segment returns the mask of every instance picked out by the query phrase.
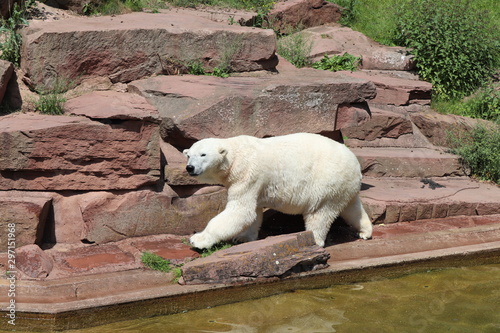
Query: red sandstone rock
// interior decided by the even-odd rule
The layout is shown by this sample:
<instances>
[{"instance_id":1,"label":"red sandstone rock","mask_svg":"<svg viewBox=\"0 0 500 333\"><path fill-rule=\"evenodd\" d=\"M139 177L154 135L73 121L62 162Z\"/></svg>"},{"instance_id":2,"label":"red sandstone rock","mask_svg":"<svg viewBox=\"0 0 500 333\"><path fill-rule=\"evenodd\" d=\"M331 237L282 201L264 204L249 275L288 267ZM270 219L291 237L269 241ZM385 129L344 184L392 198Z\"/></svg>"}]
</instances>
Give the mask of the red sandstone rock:
<instances>
[{"instance_id":1,"label":"red sandstone rock","mask_svg":"<svg viewBox=\"0 0 500 333\"><path fill-rule=\"evenodd\" d=\"M316 245L311 231L271 237L262 240L241 244L224 250L218 251L207 257L195 260L186 264L182 267L183 275L183 283L189 284L212 283L228 283L280 277L296 272L313 269L315 266L324 268L330 255L322 248Z\"/></svg>"},{"instance_id":2,"label":"red sandstone rock","mask_svg":"<svg viewBox=\"0 0 500 333\"><path fill-rule=\"evenodd\" d=\"M200 183L193 177L188 174L186 170L186 164L187 160L185 155L173 146L167 143L160 139L160 147L164 161L164 179L167 184L171 186L190 185L199 185Z\"/></svg>"},{"instance_id":3,"label":"red sandstone rock","mask_svg":"<svg viewBox=\"0 0 500 333\"><path fill-rule=\"evenodd\" d=\"M154 74L174 74L191 61L202 61L208 70L220 65L222 61L229 60L232 71L250 71L275 68L277 62L275 54L276 38L273 31L217 23L203 18L182 13L131 13L126 15L86 17L65 19L49 22L33 22L23 30L23 49L21 66L34 85L49 85L55 77L79 80L89 76L108 76L112 82L127 82Z\"/></svg>"},{"instance_id":4,"label":"red sandstone rock","mask_svg":"<svg viewBox=\"0 0 500 333\"><path fill-rule=\"evenodd\" d=\"M410 116L412 121L427 138L432 143L439 146L449 146L450 140L450 133L457 133L470 132L479 123L487 124L487 122L471 118L448 114L446 115L435 112L420 112L418 113L411 113Z\"/></svg>"},{"instance_id":5,"label":"red sandstone rock","mask_svg":"<svg viewBox=\"0 0 500 333\"><path fill-rule=\"evenodd\" d=\"M156 123L160 122L159 114L156 108L149 104L146 99L135 94L121 93L113 91L96 91L72 99L64 104L65 112L68 114L87 117L91 119L108 119L131 120L141 120Z\"/></svg>"},{"instance_id":6,"label":"red sandstone rock","mask_svg":"<svg viewBox=\"0 0 500 333\"><path fill-rule=\"evenodd\" d=\"M337 114L339 105L345 106L354 103L364 103L375 96L373 83L363 80L351 79L338 74L308 69L304 69L276 76L254 77L232 77L224 79L204 76L165 76L136 81L128 85L129 90L140 94L158 108L163 120L161 131L162 138L176 146L189 147L194 141L208 137L227 137L244 134L260 137L280 135L298 132L331 132L366 120L367 110L356 109L358 116L350 119L344 115L337 122ZM347 124L342 123L341 119L348 119Z\"/></svg>"},{"instance_id":7,"label":"red sandstone rock","mask_svg":"<svg viewBox=\"0 0 500 333\"><path fill-rule=\"evenodd\" d=\"M9 62L4 60L0 60L0 103L2 102L9 82L14 72L14 66L13 64Z\"/></svg>"},{"instance_id":8,"label":"red sandstone rock","mask_svg":"<svg viewBox=\"0 0 500 333\"><path fill-rule=\"evenodd\" d=\"M350 139L354 139L371 141L377 138L397 138L405 134L413 134L412 122L406 117L398 113L387 111L371 107L371 119L366 122L365 123L343 129L342 133Z\"/></svg>"},{"instance_id":9,"label":"red sandstone rock","mask_svg":"<svg viewBox=\"0 0 500 333\"><path fill-rule=\"evenodd\" d=\"M41 279L46 278L51 272L53 268L53 263L52 258L48 255L37 245L31 244L33 245L27 245L16 249L16 267L22 271L23 273L32 278Z\"/></svg>"},{"instance_id":10,"label":"red sandstone rock","mask_svg":"<svg viewBox=\"0 0 500 333\"><path fill-rule=\"evenodd\" d=\"M52 279L75 275L94 274L120 271L140 268L143 265L130 253L122 250L115 244L99 245L81 247L77 247L63 251L58 251L54 249L46 251L48 255L52 256L54 264L52 274L48 277Z\"/></svg>"},{"instance_id":11,"label":"red sandstone rock","mask_svg":"<svg viewBox=\"0 0 500 333\"><path fill-rule=\"evenodd\" d=\"M28 193L13 191L0 191L0 252L7 252L8 239L8 224L15 224L15 230L13 239L15 242L15 247L21 247L25 245L35 244L41 244L43 237L44 229L52 198L47 194Z\"/></svg>"},{"instance_id":12,"label":"red sandstone rock","mask_svg":"<svg viewBox=\"0 0 500 333\"><path fill-rule=\"evenodd\" d=\"M203 188L181 187L177 188L177 194L165 184L165 190L161 192L146 190L130 192L122 194L115 194L108 192L92 192L62 199L61 203L71 203L75 206L71 208L62 204L55 206L56 229L65 225L69 227L65 239L73 240L79 237L89 242L94 242L100 244L121 240L126 238L160 234L188 235L204 229L208 221L224 209L227 199L227 191L220 186L212 186Z\"/></svg>"},{"instance_id":13,"label":"red sandstone rock","mask_svg":"<svg viewBox=\"0 0 500 333\"><path fill-rule=\"evenodd\" d=\"M365 148L352 148L361 164L362 171L365 176L386 177L434 177L457 176L465 176L464 172L459 160L458 156L441 152L437 150L424 148L394 148L390 147L374 148L363 147Z\"/></svg>"},{"instance_id":14,"label":"red sandstone rock","mask_svg":"<svg viewBox=\"0 0 500 333\"><path fill-rule=\"evenodd\" d=\"M285 1L277 2L268 15L269 24L271 28L282 33L289 33L300 26L304 28L319 26L327 23L338 22L341 17L341 7L334 3L321 0L291 0Z\"/></svg>"},{"instance_id":15,"label":"red sandstone rock","mask_svg":"<svg viewBox=\"0 0 500 333\"><path fill-rule=\"evenodd\" d=\"M160 156L158 145L158 125L150 122L130 120L126 120L108 123L93 121L83 117L53 116L33 114L14 114L0 118L2 157L0 161L0 190L16 189L29 190L88 190L135 189L141 186L154 183L159 180Z\"/></svg>"},{"instance_id":16,"label":"red sandstone rock","mask_svg":"<svg viewBox=\"0 0 500 333\"><path fill-rule=\"evenodd\" d=\"M336 25L325 25L307 29L302 32L307 36L308 40L312 42L312 47L310 57L313 61L319 61L325 54L329 56L334 55L341 55L347 52L354 56L362 58L361 69L367 69L405 71L414 69L415 67L413 56L409 55L408 50L402 47L392 47L384 46L372 40L361 33L344 26Z\"/></svg>"},{"instance_id":17,"label":"red sandstone rock","mask_svg":"<svg viewBox=\"0 0 500 333\"><path fill-rule=\"evenodd\" d=\"M373 103L398 105L397 106L413 104L430 104L432 86L430 83L413 79L409 79L405 77L399 77L391 76L390 73L375 71L358 71L354 72L342 72L348 75L363 79L370 80L377 86L377 95L375 99L373 99Z\"/></svg>"},{"instance_id":18,"label":"red sandstone rock","mask_svg":"<svg viewBox=\"0 0 500 333\"><path fill-rule=\"evenodd\" d=\"M461 216L491 215L500 213L500 192L496 186L490 184L475 182L465 178L448 179L444 178L435 179L439 184L444 186L433 190L419 180L421 178L390 178L386 177L380 178L365 177L363 181L364 185L361 193L361 197L368 214L375 223L389 223Z\"/></svg>"}]
</instances>

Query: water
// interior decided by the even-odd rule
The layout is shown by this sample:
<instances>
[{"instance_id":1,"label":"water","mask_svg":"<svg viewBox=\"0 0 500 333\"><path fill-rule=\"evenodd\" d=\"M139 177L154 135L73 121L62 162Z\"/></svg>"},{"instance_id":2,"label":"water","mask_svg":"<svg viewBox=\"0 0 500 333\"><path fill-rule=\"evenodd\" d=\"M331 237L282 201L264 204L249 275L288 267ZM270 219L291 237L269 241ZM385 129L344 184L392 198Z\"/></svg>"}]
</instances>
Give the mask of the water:
<instances>
[{"instance_id":1,"label":"water","mask_svg":"<svg viewBox=\"0 0 500 333\"><path fill-rule=\"evenodd\" d=\"M116 323L95 328L67 331L73 333L87 333L94 332L107 333L126 332L156 333L165 332L185 333L212 332L253 333L374 332L412 332L477 332L496 333L500 332L500 265L483 266L459 268L415 274L399 278L368 282L351 285L338 285L330 288L317 290L298 290L294 292L265 298L174 315Z\"/></svg>"},{"instance_id":2,"label":"water","mask_svg":"<svg viewBox=\"0 0 500 333\"><path fill-rule=\"evenodd\" d=\"M166 332L179 333L223 332L242 333L319 333L329 332L368 333L463 332L500 333L500 264L449 269L415 274L397 278L346 285L337 285L327 289L305 290L249 301L179 314L122 322L86 329L66 331L66 333L162 333Z\"/></svg>"}]
</instances>

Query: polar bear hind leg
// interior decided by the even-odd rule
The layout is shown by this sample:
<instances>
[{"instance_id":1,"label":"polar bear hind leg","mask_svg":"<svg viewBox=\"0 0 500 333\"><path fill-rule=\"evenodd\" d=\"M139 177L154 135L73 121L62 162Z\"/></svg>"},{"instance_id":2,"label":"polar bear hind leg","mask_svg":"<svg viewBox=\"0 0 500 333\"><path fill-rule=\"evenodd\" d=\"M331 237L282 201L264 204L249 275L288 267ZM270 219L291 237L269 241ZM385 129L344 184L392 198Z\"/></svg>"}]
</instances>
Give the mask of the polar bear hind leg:
<instances>
[{"instance_id":1,"label":"polar bear hind leg","mask_svg":"<svg viewBox=\"0 0 500 333\"><path fill-rule=\"evenodd\" d=\"M357 194L344 209L340 215L344 220L347 224L355 228L358 232L359 238L366 239L370 239L372 236L372 224L370 219L363 207L362 202Z\"/></svg>"},{"instance_id":2,"label":"polar bear hind leg","mask_svg":"<svg viewBox=\"0 0 500 333\"><path fill-rule=\"evenodd\" d=\"M328 206L323 206L314 212L303 215L305 223L305 229L308 231L312 231L314 236L315 241L318 246L324 247L326 238L332 224L338 216L338 213Z\"/></svg>"}]
</instances>

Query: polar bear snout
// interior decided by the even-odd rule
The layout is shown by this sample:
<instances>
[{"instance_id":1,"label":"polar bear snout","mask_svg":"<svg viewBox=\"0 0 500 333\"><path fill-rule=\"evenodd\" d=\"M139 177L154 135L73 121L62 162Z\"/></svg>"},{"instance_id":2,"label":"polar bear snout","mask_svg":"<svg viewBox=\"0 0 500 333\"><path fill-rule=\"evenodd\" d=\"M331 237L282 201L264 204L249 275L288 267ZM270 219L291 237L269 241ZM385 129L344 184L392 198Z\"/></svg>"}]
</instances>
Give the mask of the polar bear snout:
<instances>
[{"instance_id":1,"label":"polar bear snout","mask_svg":"<svg viewBox=\"0 0 500 333\"><path fill-rule=\"evenodd\" d=\"M190 176L196 176L197 174L195 172L195 166L189 164L186 166L186 170Z\"/></svg>"}]
</instances>

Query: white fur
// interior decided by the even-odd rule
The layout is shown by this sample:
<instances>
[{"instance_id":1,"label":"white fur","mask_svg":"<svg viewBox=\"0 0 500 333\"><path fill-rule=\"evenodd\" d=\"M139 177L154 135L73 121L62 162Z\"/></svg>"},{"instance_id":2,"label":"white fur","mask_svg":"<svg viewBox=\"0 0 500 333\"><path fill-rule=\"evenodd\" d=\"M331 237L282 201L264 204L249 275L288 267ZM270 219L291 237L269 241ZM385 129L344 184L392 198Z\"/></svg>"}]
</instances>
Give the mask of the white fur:
<instances>
[{"instance_id":1,"label":"white fur","mask_svg":"<svg viewBox=\"0 0 500 333\"><path fill-rule=\"evenodd\" d=\"M256 241L262 221L263 207L271 208L287 214L303 214L306 230L311 230L319 247L324 245L326 236L334 220L340 215L349 224L358 230L360 238L367 239L372 235L372 224L364 209L358 196L362 177L359 163L354 154L344 145L316 134L299 133L290 135L261 139L249 136L241 136L225 139L204 139L196 143L183 153L188 157L187 168L191 175L196 176L201 181L214 184L221 184L228 188L228 202L225 210L211 220L203 231L192 236L190 240L193 246L199 248L208 248L220 241L234 239L241 241Z\"/></svg>"}]
</instances>

